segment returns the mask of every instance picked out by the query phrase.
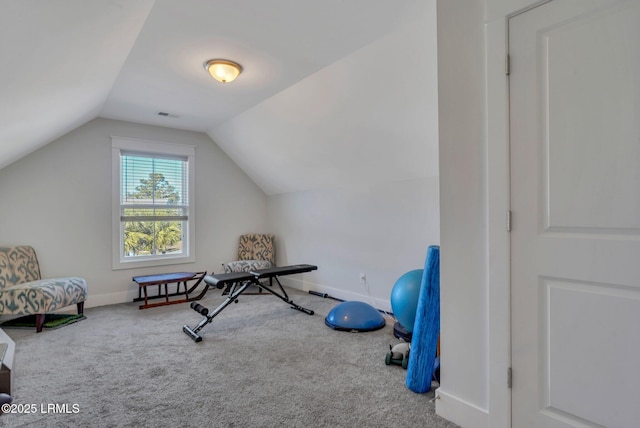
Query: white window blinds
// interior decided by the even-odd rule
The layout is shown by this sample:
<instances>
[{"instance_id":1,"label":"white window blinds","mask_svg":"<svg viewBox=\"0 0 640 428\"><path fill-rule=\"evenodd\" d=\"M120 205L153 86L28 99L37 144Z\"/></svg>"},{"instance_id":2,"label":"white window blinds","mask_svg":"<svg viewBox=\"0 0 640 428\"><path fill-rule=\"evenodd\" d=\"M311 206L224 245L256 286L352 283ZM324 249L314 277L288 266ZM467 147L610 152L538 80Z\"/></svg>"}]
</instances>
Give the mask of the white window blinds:
<instances>
[{"instance_id":1,"label":"white window blinds","mask_svg":"<svg viewBox=\"0 0 640 428\"><path fill-rule=\"evenodd\" d=\"M120 204L121 210L120 221L125 222L156 221L187 221L189 216L188 185L189 179L188 169L189 165L187 157L149 154L121 151L121 175Z\"/></svg>"}]
</instances>

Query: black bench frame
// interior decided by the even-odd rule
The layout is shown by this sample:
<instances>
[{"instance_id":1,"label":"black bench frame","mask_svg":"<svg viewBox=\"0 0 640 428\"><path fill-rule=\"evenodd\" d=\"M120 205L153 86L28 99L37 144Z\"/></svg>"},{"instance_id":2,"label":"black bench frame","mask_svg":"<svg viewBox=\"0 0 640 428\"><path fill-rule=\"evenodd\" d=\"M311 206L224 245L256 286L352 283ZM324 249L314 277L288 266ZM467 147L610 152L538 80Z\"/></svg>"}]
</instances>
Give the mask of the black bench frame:
<instances>
[{"instance_id":1,"label":"black bench frame","mask_svg":"<svg viewBox=\"0 0 640 428\"><path fill-rule=\"evenodd\" d=\"M198 333L229 305L234 302L238 303L238 297L252 285L257 285L260 289L270 293L287 303L293 308L309 315L313 315L314 311L302 307L296 304L290 299L278 278L280 276L302 273L317 270L317 266L305 264L294 265L257 270L249 272L236 272L213 275L206 275L204 278L205 283L221 289L227 286L228 290L227 299L209 314L208 309L198 304L192 303L191 307L206 317L193 329L186 325L183 326L183 332L193 339L196 342L201 342L202 338ZM279 287L280 293L271 286L267 286L260 281L262 279L268 279L271 285L274 278Z\"/></svg>"}]
</instances>

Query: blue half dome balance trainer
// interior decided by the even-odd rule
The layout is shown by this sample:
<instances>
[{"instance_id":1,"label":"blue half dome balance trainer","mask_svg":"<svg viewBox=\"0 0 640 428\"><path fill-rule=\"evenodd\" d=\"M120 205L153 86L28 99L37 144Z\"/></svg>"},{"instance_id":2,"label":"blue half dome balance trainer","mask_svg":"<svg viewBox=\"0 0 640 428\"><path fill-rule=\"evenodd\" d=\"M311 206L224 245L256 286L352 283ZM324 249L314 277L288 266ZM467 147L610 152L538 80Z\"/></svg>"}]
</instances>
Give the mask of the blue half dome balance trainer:
<instances>
[{"instance_id":1,"label":"blue half dome balance trainer","mask_svg":"<svg viewBox=\"0 0 640 428\"><path fill-rule=\"evenodd\" d=\"M348 301L336 305L328 314L325 319L325 324L329 327L336 330L356 332L366 332L380 329L385 326L385 320L381 313L369 304L357 301Z\"/></svg>"}]
</instances>

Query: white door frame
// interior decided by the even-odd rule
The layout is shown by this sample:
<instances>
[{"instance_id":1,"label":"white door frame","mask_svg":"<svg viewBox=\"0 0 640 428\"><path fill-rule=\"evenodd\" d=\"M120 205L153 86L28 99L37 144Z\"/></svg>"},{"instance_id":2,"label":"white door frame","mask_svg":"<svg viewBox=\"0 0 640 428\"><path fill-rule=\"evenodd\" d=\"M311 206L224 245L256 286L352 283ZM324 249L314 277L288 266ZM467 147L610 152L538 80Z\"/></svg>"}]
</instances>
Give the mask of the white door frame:
<instances>
[{"instance_id":1,"label":"white door frame","mask_svg":"<svg viewBox=\"0 0 640 428\"><path fill-rule=\"evenodd\" d=\"M486 24L486 60L487 128L486 132L487 150L487 204L488 210L487 241L488 289L489 356L488 427L511 427L511 391L508 385L508 370L511 365L511 333L510 236L507 230L507 213L510 208L509 98L507 69L508 37L508 20L513 17L552 0L525 1L512 3L497 12L495 17L488 16Z\"/></svg>"}]
</instances>

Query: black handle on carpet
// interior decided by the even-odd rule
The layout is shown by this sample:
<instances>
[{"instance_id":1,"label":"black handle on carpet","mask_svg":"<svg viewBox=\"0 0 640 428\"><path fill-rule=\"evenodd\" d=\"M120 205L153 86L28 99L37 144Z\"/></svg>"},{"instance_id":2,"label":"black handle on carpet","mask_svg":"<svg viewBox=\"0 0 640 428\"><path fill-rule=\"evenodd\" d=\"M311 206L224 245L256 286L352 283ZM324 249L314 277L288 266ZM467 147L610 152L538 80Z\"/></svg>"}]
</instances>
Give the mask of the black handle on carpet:
<instances>
[{"instance_id":1,"label":"black handle on carpet","mask_svg":"<svg viewBox=\"0 0 640 428\"><path fill-rule=\"evenodd\" d=\"M309 289L309 294L310 294L325 298L329 297L330 296L326 293L321 293L316 291L310 290Z\"/></svg>"},{"instance_id":2,"label":"black handle on carpet","mask_svg":"<svg viewBox=\"0 0 640 428\"><path fill-rule=\"evenodd\" d=\"M321 293L316 291L310 290L309 289L309 294L315 295L320 297L327 298L338 301L343 302L344 300L333 297L326 293Z\"/></svg>"}]
</instances>

